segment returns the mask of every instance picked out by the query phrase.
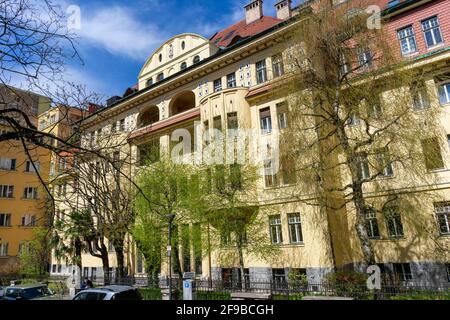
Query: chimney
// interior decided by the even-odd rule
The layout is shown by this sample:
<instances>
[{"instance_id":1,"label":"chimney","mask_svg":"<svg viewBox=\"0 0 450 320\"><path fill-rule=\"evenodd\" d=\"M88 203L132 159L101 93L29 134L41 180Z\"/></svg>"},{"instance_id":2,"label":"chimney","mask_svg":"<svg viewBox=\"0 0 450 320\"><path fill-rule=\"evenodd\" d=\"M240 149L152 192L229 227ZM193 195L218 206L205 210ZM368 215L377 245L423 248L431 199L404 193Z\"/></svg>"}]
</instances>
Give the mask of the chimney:
<instances>
[{"instance_id":1,"label":"chimney","mask_svg":"<svg viewBox=\"0 0 450 320\"><path fill-rule=\"evenodd\" d=\"M278 1L275 5L276 9L276 14L278 19L285 20L291 18L292 14L291 5L292 1L290 0L280 0L282 1Z\"/></svg>"},{"instance_id":2,"label":"chimney","mask_svg":"<svg viewBox=\"0 0 450 320\"><path fill-rule=\"evenodd\" d=\"M247 25L262 18L263 16L263 1L261 0L254 0L248 4L244 7L246 12L246 21Z\"/></svg>"}]
</instances>

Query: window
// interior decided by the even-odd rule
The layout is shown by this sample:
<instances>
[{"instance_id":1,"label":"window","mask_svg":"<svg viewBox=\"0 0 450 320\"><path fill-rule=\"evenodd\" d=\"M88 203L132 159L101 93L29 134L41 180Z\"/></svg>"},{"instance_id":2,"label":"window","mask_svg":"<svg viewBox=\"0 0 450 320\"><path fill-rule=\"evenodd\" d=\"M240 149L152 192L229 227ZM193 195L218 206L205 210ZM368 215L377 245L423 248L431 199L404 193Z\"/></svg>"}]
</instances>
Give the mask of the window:
<instances>
[{"instance_id":1,"label":"window","mask_svg":"<svg viewBox=\"0 0 450 320\"><path fill-rule=\"evenodd\" d=\"M28 187L24 189L24 198L27 199L36 199L38 198L38 194L37 189L36 187Z\"/></svg>"},{"instance_id":2,"label":"window","mask_svg":"<svg viewBox=\"0 0 450 320\"><path fill-rule=\"evenodd\" d=\"M11 225L11 214L1 213L0 216L0 227L10 227Z\"/></svg>"},{"instance_id":3,"label":"window","mask_svg":"<svg viewBox=\"0 0 450 320\"><path fill-rule=\"evenodd\" d=\"M389 208L385 210L385 215L387 223L388 236L392 238L400 238L404 236L403 226L401 216L397 208L393 207L395 208Z\"/></svg>"},{"instance_id":4,"label":"window","mask_svg":"<svg viewBox=\"0 0 450 320\"><path fill-rule=\"evenodd\" d=\"M383 111L381 103L381 97L378 95L374 100L370 102L370 104L368 112L370 117L374 119L379 119L382 117L383 113Z\"/></svg>"},{"instance_id":5,"label":"window","mask_svg":"<svg viewBox=\"0 0 450 320\"><path fill-rule=\"evenodd\" d=\"M416 40L412 26L408 26L398 31L397 30L398 38L400 42L401 51L403 55L407 55L416 52L417 50Z\"/></svg>"},{"instance_id":6,"label":"window","mask_svg":"<svg viewBox=\"0 0 450 320\"><path fill-rule=\"evenodd\" d=\"M3 170L12 171L16 170L16 159L13 159L1 157L0 160L0 170Z\"/></svg>"},{"instance_id":7,"label":"window","mask_svg":"<svg viewBox=\"0 0 450 320\"><path fill-rule=\"evenodd\" d=\"M435 204L435 212L437 220L439 226L439 230L441 235L450 235L450 203L441 203L439 204Z\"/></svg>"},{"instance_id":8,"label":"window","mask_svg":"<svg viewBox=\"0 0 450 320\"><path fill-rule=\"evenodd\" d=\"M377 150L376 158L377 164L377 169L380 175L385 177L389 177L393 176L393 172L392 163L390 157L389 151L388 147L383 149Z\"/></svg>"},{"instance_id":9,"label":"window","mask_svg":"<svg viewBox=\"0 0 450 320\"><path fill-rule=\"evenodd\" d=\"M28 214L23 216L22 215L21 222L21 226L24 227L35 227L36 225L36 217L37 216Z\"/></svg>"},{"instance_id":10,"label":"window","mask_svg":"<svg viewBox=\"0 0 450 320\"><path fill-rule=\"evenodd\" d=\"M200 56L195 56L193 60L193 63L196 64L200 62Z\"/></svg>"},{"instance_id":11,"label":"window","mask_svg":"<svg viewBox=\"0 0 450 320\"><path fill-rule=\"evenodd\" d=\"M340 68L339 66L340 75L341 77L346 75L348 74L350 70L350 66L348 62L348 60L345 53L341 53L340 58Z\"/></svg>"},{"instance_id":12,"label":"window","mask_svg":"<svg viewBox=\"0 0 450 320\"><path fill-rule=\"evenodd\" d=\"M449 104L450 102L450 83L444 83L446 84L441 84L438 89L439 94L439 98L441 105Z\"/></svg>"},{"instance_id":13,"label":"window","mask_svg":"<svg viewBox=\"0 0 450 320\"><path fill-rule=\"evenodd\" d=\"M412 280L413 277L412 276L410 265L409 263L394 263L393 265L394 273L399 280L402 281Z\"/></svg>"},{"instance_id":14,"label":"window","mask_svg":"<svg viewBox=\"0 0 450 320\"><path fill-rule=\"evenodd\" d=\"M181 49L184 50L185 50L186 45L185 42L186 41L182 41L181 45Z\"/></svg>"},{"instance_id":15,"label":"window","mask_svg":"<svg viewBox=\"0 0 450 320\"><path fill-rule=\"evenodd\" d=\"M274 269L276 268L272 269L272 273L274 285L277 286L284 285L286 282L286 274L285 269Z\"/></svg>"},{"instance_id":16,"label":"window","mask_svg":"<svg viewBox=\"0 0 450 320\"><path fill-rule=\"evenodd\" d=\"M265 187L268 188L274 187L278 185L278 177L275 168L274 161L273 159L269 159L264 161L264 169Z\"/></svg>"},{"instance_id":17,"label":"window","mask_svg":"<svg viewBox=\"0 0 450 320\"><path fill-rule=\"evenodd\" d=\"M97 269L96 267L92 267L91 270L91 280L94 281L96 280Z\"/></svg>"},{"instance_id":18,"label":"window","mask_svg":"<svg viewBox=\"0 0 450 320\"><path fill-rule=\"evenodd\" d=\"M153 85L153 78L149 78L146 83L147 88L148 87L152 85Z\"/></svg>"},{"instance_id":19,"label":"window","mask_svg":"<svg viewBox=\"0 0 450 320\"><path fill-rule=\"evenodd\" d=\"M261 109L260 112L260 121L262 134L268 134L272 132L272 122L271 118L270 107L266 107L268 108Z\"/></svg>"},{"instance_id":20,"label":"window","mask_svg":"<svg viewBox=\"0 0 450 320\"><path fill-rule=\"evenodd\" d=\"M4 257L8 255L8 243L0 243L0 256L3 256Z\"/></svg>"},{"instance_id":21,"label":"window","mask_svg":"<svg viewBox=\"0 0 450 320\"><path fill-rule=\"evenodd\" d=\"M112 241L110 239L108 242L108 252L115 252L114 246Z\"/></svg>"},{"instance_id":22,"label":"window","mask_svg":"<svg viewBox=\"0 0 450 320\"><path fill-rule=\"evenodd\" d=\"M444 162L441 151L439 140L436 138L429 138L431 139L426 139L422 141L422 147L425 159L425 163L427 170L431 171L445 168Z\"/></svg>"},{"instance_id":23,"label":"window","mask_svg":"<svg viewBox=\"0 0 450 320\"><path fill-rule=\"evenodd\" d=\"M157 81L159 82L163 80L164 80L164 73L161 73L157 75Z\"/></svg>"},{"instance_id":24,"label":"window","mask_svg":"<svg viewBox=\"0 0 450 320\"><path fill-rule=\"evenodd\" d=\"M270 233L272 244L282 244L283 240L282 235L282 228L281 219L280 215L277 215L269 217L270 231Z\"/></svg>"},{"instance_id":25,"label":"window","mask_svg":"<svg viewBox=\"0 0 450 320\"><path fill-rule=\"evenodd\" d=\"M36 172L40 170L40 163L37 161L34 162L34 166L30 161L26 161L26 172Z\"/></svg>"},{"instance_id":26,"label":"window","mask_svg":"<svg viewBox=\"0 0 450 320\"><path fill-rule=\"evenodd\" d=\"M358 48L358 56L359 66L362 67L367 68L372 67L373 59L372 53L371 53L370 49L366 48Z\"/></svg>"},{"instance_id":27,"label":"window","mask_svg":"<svg viewBox=\"0 0 450 320\"><path fill-rule=\"evenodd\" d=\"M288 127L288 123L287 116L288 108L286 103L284 102L276 104L276 107L278 122L279 129L284 129Z\"/></svg>"},{"instance_id":28,"label":"window","mask_svg":"<svg viewBox=\"0 0 450 320\"><path fill-rule=\"evenodd\" d=\"M229 88L233 88L237 86L236 80L236 76L235 73L232 73L227 75L227 87Z\"/></svg>"},{"instance_id":29,"label":"window","mask_svg":"<svg viewBox=\"0 0 450 320\"><path fill-rule=\"evenodd\" d=\"M230 137L235 136L237 135L238 125L238 121L237 112L227 113L227 122L228 136Z\"/></svg>"},{"instance_id":30,"label":"window","mask_svg":"<svg viewBox=\"0 0 450 320\"><path fill-rule=\"evenodd\" d=\"M272 57L272 63L273 77L276 78L282 76L284 73L284 69L282 56L283 55L279 54Z\"/></svg>"},{"instance_id":31,"label":"window","mask_svg":"<svg viewBox=\"0 0 450 320\"><path fill-rule=\"evenodd\" d=\"M217 130L222 131L222 123L221 116L217 116L213 118L213 128Z\"/></svg>"},{"instance_id":32,"label":"window","mask_svg":"<svg viewBox=\"0 0 450 320\"><path fill-rule=\"evenodd\" d=\"M393 7L400 3L400 1L398 0L393 0L388 2L388 7L390 7L388 8Z\"/></svg>"},{"instance_id":33,"label":"window","mask_svg":"<svg viewBox=\"0 0 450 320\"><path fill-rule=\"evenodd\" d=\"M374 209L371 209L371 212L367 213L365 218L366 220L366 228L369 238L374 239L376 239L380 237L376 212Z\"/></svg>"},{"instance_id":34,"label":"window","mask_svg":"<svg viewBox=\"0 0 450 320\"><path fill-rule=\"evenodd\" d=\"M14 186L0 185L0 198L13 198Z\"/></svg>"},{"instance_id":35,"label":"window","mask_svg":"<svg viewBox=\"0 0 450 320\"><path fill-rule=\"evenodd\" d=\"M288 214L289 233L290 235L290 241L292 244L296 244L303 243L303 239L301 223L301 217L299 213Z\"/></svg>"},{"instance_id":36,"label":"window","mask_svg":"<svg viewBox=\"0 0 450 320\"><path fill-rule=\"evenodd\" d=\"M415 85L414 88L411 88L411 93L413 101L413 108L416 110L421 110L425 109L429 107L429 99L426 87L424 83L420 83Z\"/></svg>"},{"instance_id":37,"label":"window","mask_svg":"<svg viewBox=\"0 0 450 320\"><path fill-rule=\"evenodd\" d=\"M214 92L218 92L222 90L222 79L216 79L218 80L214 80Z\"/></svg>"},{"instance_id":38,"label":"window","mask_svg":"<svg viewBox=\"0 0 450 320\"><path fill-rule=\"evenodd\" d=\"M262 60L256 63L257 83L259 84L263 83L267 81L267 77L266 64L265 60Z\"/></svg>"},{"instance_id":39,"label":"window","mask_svg":"<svg viewBox=\"0 0 450 320\"><path fill-rule=\"evenodd\" d=\"M447 135L447 140L449 148L450 150L450 135Z\"/></svg>"},{"instance_id":40,"label":"window","mask_svg":"<svg viewBox=\"0 0 450 320\"><path fill-rule=\"evenodd\" d=\"M358 126L360 124L360 120L359 113L358 111L351 111L348 118L347 123L350 126Z\"/></svg>"},{"instance_id":41,"label":"window","mask_svg":"<svg viewBox=\"0 0 450 320\"><path fill-rule=\"evenodd\" d=\"M119 123L119 130L120 132L124 132L125 130L125 119L121 119Z\"/></svg>"},{"instance_id":42,"label":"window","mask_svg":"<svg viewBox=\"0 0 450 320\"><path fill-rule=\"evenodd\" d=\"M182 64L181 62L180 70L185 70L187 68L187 64L188 63L184 62Z\"/></svg>"},{"instance_id":43,"label":"window","mask_svg":"<svg viewBox=\"0 0 450 320\"><path fill-rule=\"evenodd\" d=\"M281 164L282 182L284 186L289 185L295 184L297 182L295 165L295 161L291 158L287 156L283 155L281 158Z\"/></svg>"},{"instance_id":44,"label":"window","mask_svg":"<svg viewBox=\"0 0 450 320\"><path fill-rule=\"evenodd\" d=\"M357 162L359 179L369 179L370 177L370 173L369 164L367 156L367 154L363 153L362 153L357 156Z\"/></svg>"},{"instance_id":45,"label":"window","mask_svg":"<svg viewBox=\"0 0 450 320\"><path fill-rule=\"evenodd\" d=\"M425 42L426 42L428 48L435 46L443 42L443 39L441 33L439 22L437 16L436 16L423 21L422 22L422 29L424 33Z\"/></svg>"}]
</instances>

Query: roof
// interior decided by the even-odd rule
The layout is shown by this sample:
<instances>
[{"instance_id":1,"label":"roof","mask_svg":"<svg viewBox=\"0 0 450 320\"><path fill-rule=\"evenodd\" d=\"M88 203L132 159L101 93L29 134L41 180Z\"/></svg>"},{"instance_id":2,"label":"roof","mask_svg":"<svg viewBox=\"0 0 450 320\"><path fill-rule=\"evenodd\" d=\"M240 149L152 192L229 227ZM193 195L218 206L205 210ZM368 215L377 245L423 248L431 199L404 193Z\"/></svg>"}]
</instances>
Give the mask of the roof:
<instances>
[{"instance_id":1,"label":"roof","mask_svg":"<svg viewBox=\"0 0 450 320\"><path fill-rule=\"evenodd\" d=\"M234 44L240 40L253 36L262 32L270 28L285 20L283 20L268 16L263 16L262 18L251 23L247 25L246 21L245 19L223 30L216 33L210 40L213 43L220 47L227 47Z\"/></svg>"}]
</instances>

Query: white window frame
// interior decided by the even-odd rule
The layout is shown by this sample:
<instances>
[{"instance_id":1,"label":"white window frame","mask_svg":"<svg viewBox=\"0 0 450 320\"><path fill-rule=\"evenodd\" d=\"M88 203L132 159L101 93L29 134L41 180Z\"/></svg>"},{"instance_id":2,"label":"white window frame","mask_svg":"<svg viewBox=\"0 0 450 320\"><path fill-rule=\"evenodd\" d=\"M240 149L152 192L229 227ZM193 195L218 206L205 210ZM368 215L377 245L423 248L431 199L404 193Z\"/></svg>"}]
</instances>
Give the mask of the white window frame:
<instances>
[{"instance_id":1,"label":"white window frame","mask_svg":"<svg viewBox=\"0 0 450 320\"><path fill-rule=\"evenodd\" d=\"M0 185L0 198L2 198L9 199L14 197L14 186L12 185Z\"/></svg>"},{"instance_id":2,"label":"white window frame","mask_svg":"<svg viewBox=\"0 0 450 320\"><path fill-rule=\"evenodd\" d=\"M15 171L16 169L16 159L8 158L4 157L0 157L0 170L11 171Z\"/></svg>"},{"instance_id":3,"label":"white window frame","mask_svg":"<svg viewBox=\"0 0 450 320\"><path fill-rule=\"evenodd\" d=\"M366 214L365 218L366 220L366 226L370 227L368 229L367 227L367 232L370 239L379 239L380 237L380 231L377 216L375 209L371 212ZM378 232L378 235L375 235L374 228L375 230L374 225L376 225L376 228Z\"/></svg>"},{"instance_id":4,"label":"white window frame","mask_svg":"<svg viewBox=\"0 0 450 320\"><path fill-rule=\"evenodd\" d=\"M227 88L233 88L237 87L236 74L237 73L231 73L227 75Z\"/></svg>"},{"instance_id":5,"label":"white window frame","mask_svg":"<svg viewBox=\"0 0 450 320\"><path fill-rule=\"evenodd\" d=\"M450 104L450 82L444 82L438 84L438 92L439 100L441 105L446 105ZM442 92L445 96L445 101L441 100L441 94ZM442 91L443 89L443 93Z\"/></svg>"},{"instance_id":6,"label":"white window frame","mask_svg":"<svg viewBox=\"0 0 450 320\"><path fill-rule=\"evenodd\" d=\"M423 31L424 41L428 49L435 47L445 42L444 41L444 40L442 32L440 27L440 23L438 17L434 16L421 21L422 31ZM430 32L432 36L433 43L431 46L427 41L426 32ZM435 33L434 32L436 29L439 33L441 40L440 42L437 42ZM432 20L433 22L433 20L437 22L433 25ZM425 24L428 23L428 25Z\"/></svg>"},{"instance_id":7,"label":"white window frame","mask_svg":"<svg viewBox=\"0 0 450 320\"><path fill-rule=\"evenodd\" d=\"M25 187L24 194L24 199L26 199L33 200L38 199L38 192L37 187Z\"/></svg>"},{"instance_id":8,"label":"white window frame","mask_svg":"<svg viewBox=\"0 0 450 320\"><path fill-rule=\"evenodd\" d=\"M439 231L440 235L445 236L449 236L450 234L450 203L445 203L441 204L435 204L435 213L439 229ZM441 222L442 222L440 216L443 216L444 225L447 231L443 231L442 225Z\"/></svg>"},{"instance_id":9,"label":"white window frame","mask_svg":"<svg viewBox=\"0 0 450 320\"><path fill-rule=\"evenodd\" d=\"M271 243L275 245L279 245L283 243L282 228L282 224L281 215L274 215L269 217L269 223L270 231Z\"/></svg>"},{"instance_id":10,"label":"white window frame","mask_svg":"<svg viewBox=\"0 0 450 320\"><path fill-rule=\"evenodd\" d=\"M415 37L414 30L412 25L409 25L397 31L398 38L400 43L400 47L401 51L404 56L410 55L418 51L417 42ZM403 44L407 44L405 48ZM405 52L404 48L407 49Z\"/></svg>"},{"instance_id":11,"label":"white window frame","mask_svg":"<svg viewBox=\"0 0 450 320\"><path fill-rule=\"evenodd\" d=\"M302 222L300 213L290 213L292 214L288 214L288 223L289 227L290 243L293 244L302 244L304 243L303 238L302 226Z\"/></svg>"},{"instance_id":12,"label":"white window frame","mask_svg":"<svg viewBox=\"0 0 450 320\"><path fill-rule=\"evenodd\" d=\"M214 93L222 91L222 78L220 78L215 80L214 80L213 84L214 88L214 92L216 92Z\"/></svg>"},{"instance_id":13,"label":"white window frame","mask_svg":"<svg viewBox=\"0 0 450 320\"><path fill-rule=\"evenodd\" d=\"M6 242L2 242L4 243L0 243L0 257L4 257L8 256L8 243Z\"/></svg>"},{"instance_id":14,"label":"white window frame","mask_svg":"<svg viewBox=\"0 0 450 320\"><path fill-rule=\"evenodd\" d=\"M0 213L0 217L3 216L3 225L0 225L0 228L4 228L11 227L11 216L13 216L9 213Z\"/></svg>"},{"instance_id":15,"label":"white window frame","mask_svg":"<svg viewBox=\"0 0 450 320\"><path fill-rule=\"evenodd\" d=\"M257 84L261 84L266 82L268 81L267 74L267 69L266 62L265 60L261 60L257 62L256 61L255 67L256 65L256 72Z\"/></svg>"}]
</instances>

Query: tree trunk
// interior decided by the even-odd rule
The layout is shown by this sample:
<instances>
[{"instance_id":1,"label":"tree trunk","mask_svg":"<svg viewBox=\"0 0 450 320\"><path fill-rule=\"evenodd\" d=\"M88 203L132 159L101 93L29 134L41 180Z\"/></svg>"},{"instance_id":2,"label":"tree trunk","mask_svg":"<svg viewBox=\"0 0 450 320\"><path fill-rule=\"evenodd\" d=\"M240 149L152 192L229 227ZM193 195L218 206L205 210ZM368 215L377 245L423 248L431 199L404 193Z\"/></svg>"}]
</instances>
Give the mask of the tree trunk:
<instances>
[{"instance_id":1,"label":"tree trunk","mask_svg":"<svg viewBox=\"0 0 450 320\"><path fill-rule=\"evenodd\" d=\"M109 259L107 250L105 255L103 251L101 253L104 277L104 285L110 285L111 283L111 277L109 269Z\"/></svg>"},{"instance_id":2,"label":"tree trunk","mask_svg":"<svg viewBox=\"0 0 450 320\"><path fill-rule=\"evenodd\" d=\"M117 275L119 279L121 279L125 276L124 267L124 251L123 246L119 245L117 246L115 245L116 256L117 262Z\"/></svg>"},{"instance_id":3,"label":"tree trunk","mask_svg":"<svg viewBox=\"0 0 450 320\"><path fill-rule=\"evenodd\" d=\"M356 221L355 226L361 245L365 267L376 264L374 251L368 235L366 227L365 218L367 213L365 200L363 195L361 183L357 183L353 185L353 196L354 202L356 209Z\"/></svg>"},{"instance_id":4,"label":"tree trunk","mask_svg":"<svg viewBox=\"0 0 450 320\"><path fill-rule=\"evenodd\" d=\"M240 239L238 244L237 247L239 261L239 265L240 275L241 279L240 279L242 291L246 291L246 285L245 272L244 261L242 243L242 239Z\"/></svg>"}]
</instances>

